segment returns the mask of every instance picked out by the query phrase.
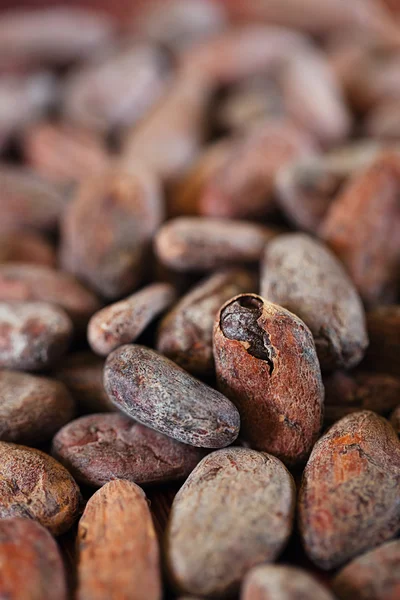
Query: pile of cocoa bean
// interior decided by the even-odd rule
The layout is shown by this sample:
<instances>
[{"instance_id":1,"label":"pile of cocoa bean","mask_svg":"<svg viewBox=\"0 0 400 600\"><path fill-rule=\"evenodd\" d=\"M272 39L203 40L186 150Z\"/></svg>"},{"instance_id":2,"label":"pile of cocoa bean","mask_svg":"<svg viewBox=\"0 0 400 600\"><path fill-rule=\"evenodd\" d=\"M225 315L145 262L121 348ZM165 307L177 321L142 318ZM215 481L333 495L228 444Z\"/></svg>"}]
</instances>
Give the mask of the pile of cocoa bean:
<instances>
[{"instance_id":1,"label":"pile of cocoa bean","mask_svg":"<svg viewBox=\"0 0 400 600\"><path fill-rule=\"evenodd\" d=\"M106 11L72 5L11 9L0 13L0 598L6 600L172 600L221 599L244 600L400 600L400 3L371 0L159 0L143 3L121 20Z\"/></svg>"}]
</instances>

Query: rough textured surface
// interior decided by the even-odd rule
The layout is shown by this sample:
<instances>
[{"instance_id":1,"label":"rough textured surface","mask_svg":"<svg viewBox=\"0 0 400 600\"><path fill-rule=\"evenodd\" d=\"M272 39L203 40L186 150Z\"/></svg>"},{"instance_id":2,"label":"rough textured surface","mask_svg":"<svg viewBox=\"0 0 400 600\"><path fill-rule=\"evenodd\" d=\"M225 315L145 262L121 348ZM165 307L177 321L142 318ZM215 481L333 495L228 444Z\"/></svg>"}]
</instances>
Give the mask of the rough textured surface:
<instances>
[{"instance_id":1,"label":"rough textured surface","mask_svg":"<svg viewBox=\"0 0 400 600\"><path fill-rule=\"evenodd\" d=\"M37 521L55 535L61 534L70 528L79 515L81 499L79 489L73 478L64 467L51 457L41 451L23 446L4 442L0 442L0 519L8 517L24 517Z\"/></svg>"},{"instance_id":2,"label":"rough textured surface","mask_svg":"<svg viewBox=\"0 0 400 600\"><path fill-rule=\"evenodd\" d=\"M54 372L55 377L65 383L73 396L78 406L81 413L106 412L117 410L110 400L104 388L103 381L103 376L104 360L88 351L82 351L70 354L59 361Z\"/></svg>"},{"instance_id":3,"label":"rough textured surface","mask_svg":"<svg viewBox=\"0 0 400 600\"><path fill-rule=\"evenodd\" d=\"M13 231L1 234L0 247L0 263L19 262L25 262L44 265L50 267L54 267L56 262L55 249L49 241L38 232L28 231Z\"/></svg>"},{"instance_id":4,"label":"rough textured surface","mask_svg":"<svg viewBox=\"0 0 400 600\"><path fill-rule=\"evenodd\" d=\"M128 171L116 167L108 169L100 176L89 178L83 182L64 214L62 225L61 252L61 262L64 269L76 275L101 295L111 299L116 299L127 293L131 292L141 279L147 247L153 234L162 221L163 215L160 191L157 180L144 166L136 163Z\"/></svg>"},{"instance_id":5,"label":"rough textured surface","mask_svg":"<svg viewBox=\"0 0 400 600\"><path fill-rule=\"evenodd\" d=\"M373 550L355 559L340 571L333 581L333 591L340 600L382 600L395 600L400 597L400 540L396 540L384 544Z\"/></svg>"},{"instance_id":6,"label":"rough textured surface","mask_svg":"<svg viewBox=\"0 0 400 600\"><path fill-rule=\"evenodd\" d=\"M295 496L295 487L291 476L282 463L275 457L244 448L230 448L215 452L203 459L189 477L178 493L173 503L166 535L167 566L175 588L181 592L215 598L229 597L236 592L242 579L250 568L260 563L274 560L284 547L292 531Z\"/></svg>"},{"instance_id":7,"label":"rough textured surface","mask_svg":"<svg viewBox=\"0 0 400 600\"><path fill-rule=\"evenodd\" d=\"M260 294L271 302L281 305L301 318L310 329L313 335L319 360L323 370L331 370L339 368L351 368L358 364L362 358L368 343L364 311L361 301L353 284L340 263L330 251L307 235L299 233L280 236L269 243L264 251L261 277Z\"/></svg>"},{"instance_id":8,"label":"rough textured surface","mask_svg":"<svg viewBox=\"0 0 400 600\"><path fill-rule=\"evenodd\" d=\"M376 371L393 374L400 377L400 304L387 306L380 306L367 313L367 326L370 343L363 364L366 368Z\"/></svg>"},{"instance_id":9,"label":"rough textured surface","mask_svg":"<svg viewBox=\"0 0 400 600\"><path fill-rule=\"evenodd\" d=\"M1 370L0 375L0 440L24 444L34 445L48 441L59 429L73 418L75 405L73 399L64 385L60 382L50 379L13 371Z\"/></svg>"},{"instance_id":10,"label":"rough textured surface","mask_svg":"<svg viewBox=\"0 0 400 600\"><path fill-rule=\"evenodd\" d=\"M325 407L324 416L325 424L332 424L348 414L362 410L371 410L386 417L400 402L400 378L385 374L360 371L348 373L338 371L323 379L325 390Z\"/></svg>"},{"instance_id":11,"label":"rough textured surface","mask_svg":"<svg viewBox=\"0 0 400 600\"><path fill-rule=\"evenodd\" d=\"M27 519L17 518L0 519L0 597L12 600L42 600L46 598L52 598L56 600L67 600L67 590L62 559L56 543L48 531L36 523Z\"/></svg>"},{"instance_id":12,"label":"rough textured surface","mask_svg":"<svg viewBox=\"0 0 400 600\"><path fill-rule=\"evenodd\" d=\"M332 594L315 579L305 571L295 567L279 565L266 565L256 567L249 572L244 581L240 596L241 600L334 600Z\"/></svg>"},{"instance_id":13,"label":"rough textured surface","mask_svg":"<svg viewBox=\"0 0 400 600\"><path fill-rule=\"evenodd\" d=\"M104 385L109 396L116 406L141 423L182 442L201 447L217 448L225 446L233 442L239 433L240 423L239 415L233 404L220 393L194 378L170 360L145 347L136 345L125 345L113 352L106 361L104 376Z\"/></svg>"},{"instance_id":14,"label":"rough textured surface","mask_svg":"<svg viewBox=\"0 0 400 600\"><path fill-rule=\"evenodd\" d=\"M154 283L144 288L127 298L117 303L109 305L97 313L91 318L88 328L88 340L93 351L105 357L116 348L121 345L132 342L141 334L150 322L172 304L176 296L174 288L169 283Z\"/></svg>"},{"instance_id":15,"label":"rough textured surface","mask_svg":"<svg viewBox=\"0 0 400 600\"><path fill-rule=\"evenodd\" d=\"M100 308L100 304L96 297L71 275L49 267L22 263L0 265L0 300L9 302L16 301L39 301L50 302L59 306L67 312L77 327L86 326L88 320L93 313Z\"/></svg>"},{"instance_id":16,"label":"rough textured surface","mask_svg":"<svg viewBox=\"0 0 400 600\"><path fill-rule=\"evenodd\" d=\"M400 443L393 429L387 421L370 411L363 411L346 416L335 424L315 445L303 475L299 499L299 524L305 550L314 563L325 570L338 567L355 556L395 536L400 528L400 508L398 491L400 482Z\"/></svg>"},{"instance_id":17,"label":"rough textured surface","mask_svg":"<svg viewBox=\"0 0 400 600\"><path fill-rule=\"evenodd\" d=\"M214 326L214 353L218 385L222 392L234 402L240 413L242 422L241 435L252 447L272 453L288 464L305 461L318 436L322 423L322 414L324 393L320 369L312 336L306 325L292 313L254 294L244 294L230 300L221 309Z\"/></svg>"},{"instance_id":18,"label":"rough textured surface","mask_svg":"<svg viewBox=\"0 0 400 600\"><path fill-rule=\"evenodd\" d=\"M188 217L173 219L160 228L155 238L155 251L160 261L167 266L178 271L212 270L226 266L244 263L255 263L259 260L265 245L276 233L270 228L260 225L246 222L204 217Z\"/></svg>"},{"instance_id":19,"label":"rough textured surface","mask_svg":"<svg viewBox=\"0 0 400 600\"><path fill-rule=\"evenodd\" d=\"M158 545L150 513L144 492L136 485L127 481L114 481L107 484L95 493L89 501L79 524L77 545L79 554L77 600L108 600L112 598L123 600L131 598L138 600L161 600L161 580Z\"/></svg>"},{"instance_id":20,"label":"rough textured surface","mask_svg":"<svg viewBox=\"0 0 400 600\"><path fill-rule=\"evenodd\" d=\"M13 369L34 370L45 368L51 365L65 353L68 347L72 333L72 324L66 313L61 309L51 304L40 302L18 302L14 303L0 302L0 367Z\"/></svg>"},{"instance_id":21,"label":"rough textured surface","mask_svg":"<svg viewBox=\"0 0 400 600\"><path fill-rule=\"evenodd\" d=\"M201 375L207 375L214 373L214 362L212 344L213 326L216 315L220 306L230 298L243 292L252 292L255 287L254 277L242 270L226 270L214 274L203 280L184 296L163 319L158 332L157 347L158 351L165 355L191 373Z\"/></svg>"},{"instance_id":22,"label":"rough textured surface","mask_svg":"<svg viewBox=\"0 0 400 600\"><path fill-rule=\"evenodd\" d=\"M204 451L176 441L133 421L124 415L117 414L94 414L83 417L71 422L60 430L53 440L52 453L71 473L77 481L94 486L101 486L112 479L122 479L131 481L140 485L158 483L187 477L204 455Z\"/></svg>"}]
</instances>

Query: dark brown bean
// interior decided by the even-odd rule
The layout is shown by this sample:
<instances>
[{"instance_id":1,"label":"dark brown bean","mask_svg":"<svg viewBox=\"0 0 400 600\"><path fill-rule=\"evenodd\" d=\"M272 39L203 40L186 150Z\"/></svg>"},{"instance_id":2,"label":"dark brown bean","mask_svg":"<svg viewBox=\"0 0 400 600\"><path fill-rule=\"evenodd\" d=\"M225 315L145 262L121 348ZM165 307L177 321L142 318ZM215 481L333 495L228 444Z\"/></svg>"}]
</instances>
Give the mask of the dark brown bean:
<instances>
[{"instance_id":1,"label":"dark brown bean","mask_svg":"<svg viewBox=\"0 0 400 600\"><path fill-rule=\"evenodd\" d=\"M172 506L166 537L167 567L174 586L179 592L215 598L231 597L237 590L242 579L250 568L261 563L274 560L284 547L292 531L295 496L295 487L291 476L282 463L275 457L244 448L230 448L215 452L203 459L189 477L176 496Z\"/></svg>"},{"instance_id":2,"label":"dark brown bean","mask_svg":"<svg viewBox=\"0 0 400 600\"><path fill-rule=\"evenodd\" d=\"M81 499L79 489L72 477L64 467L51 457L39 450L5 442L0 442L0 519L8 517L23 517L36 520L55 535L61 534L70 528L79 515Z\"/></svg>"},{"instance_id":3,"label":"dark brown bean","mask_svg":"<svg viewBox=\"0 0 400 600\"><path fill-rule=\"evenodd\" d=\"M146 427L121 414L97 414L85 416L71 422L60 430L53 440L52 453L71 473L77 481L93 486L101 486L114 479L122 479L131 481L140 485L157 483L186 478L204 455L204 451L178 442Z\"/></svg>"},{"instance_id":4,"label":"dark brown bean","mask_svg":"<svg viewBox=\"0 0 400 600\"><path fill-rule=\"evenodd\" d=\"M37 523L24 518L7 518L0 520L0 560L1 566L0 589L0 597L12 600L42 600L47 597L56 600L68 600L64 569L61 555L55 541L46 529Z\"/></svg>"},{"instance_id":5,"label":"dark brown bean","mask_svg":"<svg viewBox=\"0 0 400 600\"><path fill-rule=\"evenodd\" d=\"M162 221L163 213L162 201L158 182L153 175L143 167L136 164L129 173L118 168L111 168L100 177L90 178L83 183L65 213L62 225L61 260L63 267L84 281L100 294L110 299L115 299L132 291L139 282L143 274L144 262L146 250L152 236Z\"/></svg>"},{"instance_id":6,"label":"dark brown bean","mask_svg":"<svg viewBox=\"0 0 400 600\"><path fill-rule=\"evenodd\" d=\"M384 306L379 306L367 313L367 327L370 344L363 362L363 367L375 371L392 374L400 377L400 304L396 305Z\"/></svg>"},{"instance_id":7,"label":"dark brown bean","mask_svg":"<svg viewBox=\"0 0 400 600\"><path fill-rule=\"evenodd\" d=\"M47 239L38 232L20 230L1 233L0 248L0 263L21 262L38 264L50 267L54 267L56 263L56 256L54 247Z\"/></svg>"},{"instance_id":8,"label":"dark brown bean","mask_svg":"<svg viewBox=\"0 0 400 600\"><path fill-rule=\"evenodd\" d=\"M339 572L333 580L333 591L340 600L382 600L395 600L400 597L400 539L386 543L367 553L356 558Z\"/></svg>"},{"instance_id":9,"label":"dark brown bean","mask_svg":"<svg viewBox=\"0 0 400 600\"><path fill-rule=\"evenodd\" d=\"M286 308L302 319L312 332L322 370L330 370L353 367L361 361L368 343L364 310L357 291L341 264L329 250L309 236L300 233L279 236L268 244L264 252L260 287L261 295L269 300Z\"/></svg>"},{"instance_id":10,"label":"dark brown bean","mask_svg":"<svg viewBox=\"0 0 400 600\"><path fill-rule=\"evenodd\" d=\"M264 565L253 568L247 575L244 581L240 596L241 600L334 600L332 594L320 583L305 571L292 566L276 565Z\"/></svg>"},{"instance_id":11,"label":"dark brown bean","mask_svg":"<svg viewBox=\"0 0 400 600\"><path fill-rule=\"evenodd\" d=\"M73 329L72 323L66 313L61 309L51 304L42 302L18 302L12 303L0 302L0 368L31 370L36 370L49 367L65 353L69 345Z\"/></svg>"},{"instance_id":12,"label":"dark brown bean","mask_svg":"<svg viewBox=\"0 0 400 600\"><path fill-rule=\"evenodd\" d=\"M226 219L217 219L205 217L188 217L173 219L160 228L155 238L155 250L160 261L167 266L177 271L206 271L237 264L255 263L259 260L265 245L276 233L274 230L265 226L241 221L233 221Z\"/></svg>"},{"instance_id":13,"label":"dark brown bean","mask_svg":"<svg viewBox=\"0 0 400 600\"><path fill-rule=\"evenodd\" d=\"M242 423L241 435L252 447L272 453L288 464L305 461L318 436L322 423L322 414L324 393L320 369L312 336L306 325L292 313L254 294L243 294L230 300L221 309L214 325L214 354L218 385L221 390L238 407Z\"/></svg>"},{"instance_id":14,"label":"dark brown bean","mask_svg":"<svg viewBox=\"0 0 400 600\"><path fill-rule=\"evenodd\" d=\"M0 440L24 444L34 445L48 441L63 426L73 418L75 406L73 400L65 386L60 382L46 378L13 371L2 370L0 374Z\"/></svg>"},{"instance_id":15,"label":"dark brown bean","mask_svg":"<svg viewBox=\"0 0 400 600\"><path fill-rule=\"evenodd\" d=\"M79 523L77 544L79 555L77 600L108 600L112 598L123 600L130 598L137 600L161 600L161 580L158 545L148 505L143 490L131 482L125 481L111 481L96 492L88 502L84 513Z\"/></svg>"},{"instance_id":16,"label":"dark brown bean","mask_svg":"<svg viewBox=\"0 0 400 600\"><path fill-rule=\"evenodd\" d=\"M223 447L233 442L239 433L240 421L238 412L232 403L220 393L194 378L170 360L145 347L136 345L124 345L110 354L106 362L104 374L104 385L109 396L116 406L141 423L184 443L200 447L215 448Z\"/></svg>"},{"instance_id":17,"label":"dark brown bean","mask_svg":"<svg viewBox=\"0 0 400 600\"><path fill-rule=\"evenodd\" d=\"M116 348L124 344L135 341L151 321L171 305L176 296L174 288L169 283L155 283L144 288L125 299L117 303L108 306L95 314L91 319L88 326L88 341L93 351L102 356L106 356Z\"/></svg>"},{"instance_id":18,"label":"dark brown bean","mask_svg":"<svg viewBox=\"0 0 400 600\"><path fill-rule=\"evenodd\" d=\"M332 427L315 445L303 475L299 499L299 509L300 529L306 552L315 564L324 569L330 569L341 565L355 556L395 536L400 529L400 508L398 493L400 481L400 443L393 429L387 421L370 411L363 411L346 416Z\"/></svg>"},{"instance_id":19,"label":"dark brown bean","mask_svg":"<svg viewBox=\"0 0 400 600\"><path fill-rule=\"evenodd\" d=\"M216 315L220 306L230 298L240 293L253 291L255 287L255 282L253 277L245 271L239 270L227 270L218 272L203 280L184 296L176 305L163 319L160 325L157 343L157 350L193 374L204 375L212 374L214 370L214 362L212 344L213 326Z\"/></svg>"},{"instance_id":20,"label":"dark brown bean","mask_svg":"<svg viewBox=\"0 0 400 600\"><path fill-rule=\"evenodd\" d=\"M55 304L65 310L78 328L85 327L91 315L100 308L100 303L93 293L87 289L74 277L69 274L49 267L24 263L14 263L10 264L0 265L0 300L8 302L19 301L41 301Z\"/></svg>"}]
</instances>

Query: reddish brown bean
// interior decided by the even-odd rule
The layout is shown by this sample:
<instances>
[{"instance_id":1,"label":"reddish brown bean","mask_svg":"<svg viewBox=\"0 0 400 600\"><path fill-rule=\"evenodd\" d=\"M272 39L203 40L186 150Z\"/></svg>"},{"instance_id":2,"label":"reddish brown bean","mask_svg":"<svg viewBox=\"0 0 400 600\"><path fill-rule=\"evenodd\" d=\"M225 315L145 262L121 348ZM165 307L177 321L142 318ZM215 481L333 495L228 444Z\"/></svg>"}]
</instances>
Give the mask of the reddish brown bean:
<instances>
[{"instance_id":1,"label":"reddish brown bean","mask_svg":"<svg viewBox=\"0 0 400 600\"><path fill-rule=\"evenodd\" d=\"M32 445L48 441L58 430L72 419L74 414L74 402L66 388L62 383L47 378L34 376L18 372L3 370L0 374L0 440Z\"/></svg>"},{"instance_id":2,"label":"reddish brown bean","mask_svg":"<svg viewBox=\"0 0 400 600\"><path fill-rule=\"evenodd\" d=\"M334 600L332 594L315 579L305 571L292 566L276 565L264 565L253 568L247 575L244 581L241 592L240 600Z\"/></svg>"},{"instance_id":3,"label":"reddish brown bean","mask_svg":"<svg viewBox=\"0 0 400 600\"><path fill-rule=\"evenodd\" d=\"M367 326L370 343L369 347L367 351L363 366L374 371L389 373L395 376L400 376L400 305L391 305L389 306L379 306L367 313Z\"/></svg>"},{"instance_id":4,"label":"reddish brown bean","mask_svg":"<svg viewBox=\"0 0 400 600\"><path fill-rule=\"evenodd\" d=\"M69 345L73 329L72 323L66 313L61 309L51 304L40 302L18 302L12 303L0 302L0 368L31 370L36 370L49 367L65 353Z\"/></svg>"},{"instance_id":5,"label":"reddish brown bean","mask_svg":"<svg viewBox=\"0 0 400 600\"><path fill-rule=\"evenodd\" d=\"M117 303L108 306L95 314L91 319L88 326L88 340L93 351L102 356L106 356L119 346L136 340L150 322L167 309L175 299L175 289L168 283L156 283L146 287L127 298Z\"/></svg>"},{"instance_id":6,"label":"reddish brown bean","mask_svg":"<svg viewBox=\"0 0 400 600\"><path fill-rule=\"evenodd\" d=\"M213 453L202 460L179 491L173 503L166 535L167 567L174 586L179 592L214 598L231 597L235 594L243 577L250 568L260 563L272 561L277 557L287 542L292 529L295 498L295 489L292 477L279 460L270 455L243 448L227 448Z\"/></svg>"},{"instance_id":7,"label":"reddish brown bean","mask_svg":"<svg viewBox=\"0 0 400 600\"><path fill-rule=\"evenodd\" d=\"M62 558L56 543L47 530L38 524L25 518L8 518L0 520L0 596L12 600L42 600L47 597L56 600L67 600L68 595Z\"/></svg>"},{"instance_id":8,"label":"reddish brown bean","mask_svg":"<svg viewBox=\"0 0 400 600\"><path fill-rule=\"evenodd\" d=\"M145 485L186 478L204 455L204 451L178 442L146 427L121 414L97 414L85 416L73 421L61 429L53 440L52 453L78 481L89 485L99 487L114 479L122 479L131 481L140 485Z\"/></svg>"},{"instance_id":9,"label":"reddish brown bean","mask_svg":"<svg viewBox=\"0 0 400 600\"><path fill-rule=\"evenodd\" d=\"M233 404L220 393L194 378L170 360L143 346L133 345L125 345L114 351L107 359L104 372L104 384L109 397L116 406L141 423L184 443L200 447L217 448L226 446L233 442L238 436L240 424L239 414Z\"/></svg>"},{"instance_id":10,"label":"reddish brown bean","mask_svg":"<svg viewBox=\"0 0 400 600\"><path fill-rule=\"evenodd\" d=\"M18 262L40 264L49 267L54 267L56 263L56 259L55 250L52 244L43 236L39 232L29 231L18 231L2 232L0 243L0 263Z\"/></svg>"},{"instance_id":11,"label":"reddish brown bean","mask_svg":"<svg viewBox=\"0 0 400 600\"><path fill-rule=\"evenodd\" d=\"M89 501L79 524L77 544L79 555L77 600L109 600L110 598L144 600L161 600L161 580L158 545L145 494L139 487L129 481L115 481L108 483L95 493Z\"/></svg>"},{"instance_id":12,"label":"reddish brown bean","mask_svg":"<svg viewBox=\"0 0 400 600\"><path fill-rule=\"evenodd\" d=\"M315 445L304 472L299 499L299 518L300 530L305 550L314 563L325 570L337 567L359 554L395 536L400 529L400 506L398 500L398 488L400 481L400 443L393 429L387 421L370 411L363 411L346 416L335 424Z\"/></svg>"},{"instance_id":13,"label":"reddish brown bean","mask_svg":"<svg viewBox=\"0 0 400 600\"><path fill-rule=\"evenodd\" d=\"M292 313L254 294L243 294L228 301L220 310L214 325L214 353L218 387L238 408L242 421L241 435L252 447L272 453L288 464L303 462L307 457L319 434L321 428L324 393L320 369L312 336L306 325Z\"/></svg>"},{"instance_id":14,"label":"reddish brown bean","mask_svg":"<svg viewBox=\"0 0 400 600\"><path fill-rule=\"evenodd\" d=\"M69 529L79 515L81 499L78 486L65 468L50 456L38 450L10 443L0 442L0 519L11 517L22 517L32 519L37 521L55 535L59 535Z\"/></svg>"},{"instance_id":15,"label":"reddish brown bean","mask_svg":"<svg viewBox=\"0 0 400 600\"><path fill-rule=\"evenodd\" d=\"M214 373L214 363L212 343L214 321L220 306L230 298L240 293L253 291L255 284L254 278L247 271L237 270L226 270L214 274L202 281L189 291L163 319L158 332L157 350L191 373L201 375L208 375Z\"/></svg>"}]
</instances>

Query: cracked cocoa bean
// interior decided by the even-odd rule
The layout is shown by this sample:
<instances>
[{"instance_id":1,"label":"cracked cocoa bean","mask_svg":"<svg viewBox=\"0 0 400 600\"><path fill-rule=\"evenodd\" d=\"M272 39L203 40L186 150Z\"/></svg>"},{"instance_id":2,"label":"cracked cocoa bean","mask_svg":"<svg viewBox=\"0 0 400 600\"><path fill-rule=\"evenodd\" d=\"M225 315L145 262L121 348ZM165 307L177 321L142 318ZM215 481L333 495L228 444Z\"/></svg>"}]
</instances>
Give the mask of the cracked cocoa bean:
<instances>
[{"instance_id":1,"label":"cracked cocoa bean","mask_svg":"<svg viewBox=\"0 0 400 600\"><path fill-rule=\"evenodd\" d=\"M77 600L107 600L111 598L123 598L133 597L137 600L161 600L162 594L158 544L145 494L137 485L127 481L116 480L108 483L95 493L88 502L78 528L77 546L79 554Z\"/></svg>"},{"instance_id":2,"label":"cracked cocoa bean","mask_svg":"<svg viewBox=\"0 0 400 600\"><path fill-rule=\"evenodd\" d=\"M13 371L1 370L0 375L0 440L5 441L33 445L45 442L51 439L56 432L73 418L75 406L73 399L64 385L60 382L50 379Z\"/></svg>"},{"instance_id":3,"label":"cracked cocoa bean","mask_svg":"<svg viewBox=\"0 0 400 600\"><path fill-rule=\"evenodd\" d=\"M131 481L140 485L157 483L186 478L204 455L204 451L178 442L146 427L121 414L94 414L83 417L71 422L60 430L54 438L51 452L71 473L77 481L93 486L101 486L113 479L122 479Z\"/></svg>"},{"instance_id":4,"label":"cracked cocoa bean","mask_svg":"<svg viewBox=\"0 0 400 600\"><path fill-rule=\"evenodd\" d=\"M276 565L264 565L253 568L247 575L244 581L241 592L240 600L334 600L332 593L305 571L292 566Z\"/></svg>"},{"instance_id":5,"label":"cracked cocoa bean","mask_svg":"<svg viewBox=\"0 0 400 600\"><path fill-rule=\"evenodd\" d=\"M18 302L12 303L0 302L0 368L31 370L37 370L49 367L65 353L69 345L73 329L72 323L66 313L61 309L51 304L42 302Z\"/></svg>"},{"instance_id":6,"label":"cracked cocoa bean","mask_svg":"<svg viewBox=\"0 0 400 600\"><path fill-rule=\"evenodd\" d=\"M59 535L70 528L79 515L81 500L79 489L73 478L63 466L50 456L38 450L10 443L0 442L0 519L11 517L23 517L37 521L55 535Z\"/></svg>"},{"instance_id":7,"label":"cracked cocoa bean","mask_svg":"<svg viewBox=\"0 0 400 600\"><path fill-rule=\"evenodd\" d=\"M400 442L390 424L383 418L370 411L363 411L346 416L335 424L315 445L304 472L299 497L299 521L301 535L306 552L314 563L325 570L337 567L361 553L395 536L400 529L400 505L398 501L398 491L400 483Z\"/></svg>"},{"instance_id":8,"label":"cracked cocoa bean","mask_svg":"<svg viewBox=\"0 0 400 600\"><path fill-rule=\"evenodd\" d=\"M212 344L213 326L216 315L220 306L230 298L240 293L253 291L255 287L254 278L244 270L228 270L216 273L203 280L187 293L162 320L159 329L157 343L157 350L191 373L199 375L211 375L214 371L214 362Z\"/></svg>"},{"instance_id":9,"label":"cracked cocoa bean","mask_svg":"<svg viewBox=\"0 0 400 600\"><path fill-rule=\"evenodd\" d=\"M324 394L320 369L312 336L308 328L298 317L281 307L273 304L254 294L243 294L230 300L221 309L214 325L214 353L218 387L238 408L242 421L241 435L252 447L272 453L288 464L303 462L307 457L318 436L322 423L322 414Z\"/></svg>"},{"instance_id":10,"label":"cracked cocoa bean","mask_svg":"<svg viewBox=\"0 0 400 600\"><path fill-rule=\"evenodd\" d=\"M0 597L9 599L32 600L42 600L47 597L56 600L67 600L68 595L62 558L56 542L47 530L37 523L24 518L8 518L0 520L0 562L1 566L0 589Z\"/></svg>"},{"instance_id":11,"label":"cracked cocoa bean","mask_svg":"<svg viewBox=\"0 0 400 600\"><path fill-rule=\"evenodd\" d=\"M249 569L258 564L274 560L284 547L292 531L295 499L295 487L292 477L281 462L273 456L248 449L233 447L215 452L204 458L191 474L174 499L166 534L167 569L174 585L178 592L216 598L230 597L237 592L241 581Z\"/></svg>"},{"instance_id":12,"label":"cracked cocoa bean","mask_svg":"<svg viewBox=\"0 0 400 600\"><path fill-rule=\"evenodd\" d=\"M107 359L104 372L104 385L110 399L120 409L136 420L149 427L167 435L181 442L200 447L219 448L231 444L238 436L240 425L239 415L234 405L220 393L194 378L174 363L151 349L137 345L125 345L114 351Z\"/></svg>"},{"instance_id":13,"label":"cracked cocoa bean","mask_svg":"<svg viewBox=\"0 0 400 600\"><path fill-rule=\"evenodd\" d=\"M93 351L102 356L106 356L119 346L135 341L151 321L168 308L176 298L175 289L168 283L155 283L144 288L120 302L109 305L91 317L88 327L88 340Z\"/></svg>"},{"instance_id":14,"label":"cracked cocoa bean","mask_svg":"<svg viewBox=\"0 0 400 600\"><path fill-rule=\"evenodd\" d=\"M339 262L331 252L321 244L304 234L296 233L280 236L268 244L264 252L261 276L261 295L269 300L286 308L301 318L310 329L313 335L318 357L322 370L330 370L355 367L361 360L368 344L364 310L358 294L352 282Z\"/></svg>"}]
</instances>

